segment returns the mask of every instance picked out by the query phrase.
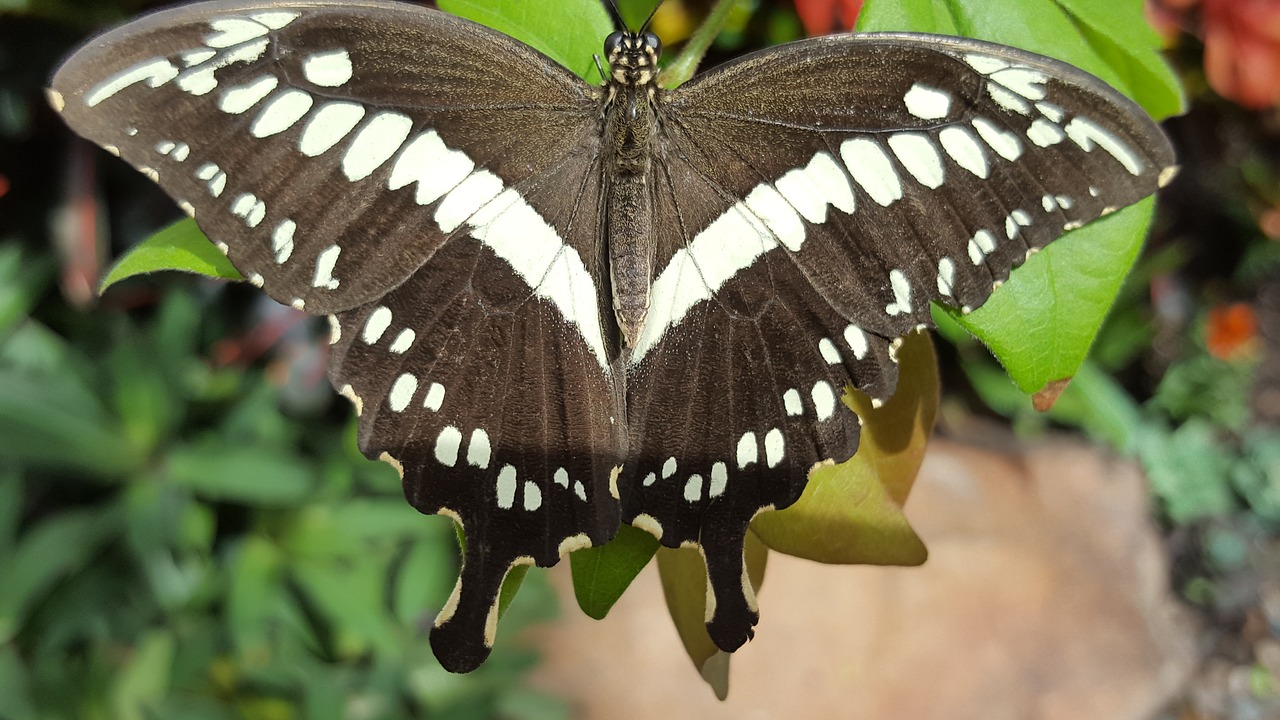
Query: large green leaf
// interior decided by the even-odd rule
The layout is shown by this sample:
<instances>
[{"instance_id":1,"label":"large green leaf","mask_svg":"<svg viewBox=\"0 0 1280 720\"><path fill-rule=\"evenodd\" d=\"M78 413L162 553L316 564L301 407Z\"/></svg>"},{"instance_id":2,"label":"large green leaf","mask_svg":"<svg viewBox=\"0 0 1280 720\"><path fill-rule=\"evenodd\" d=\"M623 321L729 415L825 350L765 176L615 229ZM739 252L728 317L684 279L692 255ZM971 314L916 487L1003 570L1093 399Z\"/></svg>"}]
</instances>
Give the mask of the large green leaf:
<instances>
[{"instance_id":1,"label":"large green leaf","mask_svg":"<svg viewBox=\"0 0 1280 720\"><path fill-rule=\"evenodd\" d=\"M577 551L570 556L575 596L582 611L592 618L603 619L625 590L658 550L659 542L649 533L624 525L613 540L602 546Z\"/></svg>"},{"instance_id":2,"label":"large green leaf","mask_svg":"<svg viewBox=\"0 0 1280 720\"><path fill-rule=\"evenodd\" d=\"M598 0L439 0L438 4L441 9L467 18L519 39L550 57L586 80L598 84L601 79L593 57L602 53L602 40L613 28L605 8Z\"/></svg>"}]
</instances>

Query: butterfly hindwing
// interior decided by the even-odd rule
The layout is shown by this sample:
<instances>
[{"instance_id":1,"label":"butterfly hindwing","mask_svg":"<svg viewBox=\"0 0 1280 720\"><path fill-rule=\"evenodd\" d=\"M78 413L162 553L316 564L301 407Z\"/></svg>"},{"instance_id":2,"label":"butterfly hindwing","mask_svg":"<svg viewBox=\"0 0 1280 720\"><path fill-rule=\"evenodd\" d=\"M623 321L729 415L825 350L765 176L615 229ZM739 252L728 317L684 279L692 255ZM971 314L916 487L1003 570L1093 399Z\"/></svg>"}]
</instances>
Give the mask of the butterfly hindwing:
<instances>
[{"instance_id":1,"label":"butterfly hindwing","mask_svg":"<svg viewBox=\"0 0 1280 720\"><path fill-rule=\"evenodd\" d=\"M752 588L743 578L742 543L750 519L760 510L785 507L798 498L815 464L846 461L857 447L858 419L840 400L847 384L882 402L895 390L898 339L919 325L929 326L932 300L973 310L1030 254L1068 230L1151 194L1172 164L1172 152L1157 128L1135 105L1087 74L1047 58L978 41L910 35L869 35L823 38L767 50L704 74L666 96L663 139L659 146L657 276L648 325L632 356L628 396L633 463L623 474L623 517L653 531L666 545L699 544L706 558L710 587L708 630L722 649L733 650L749 637L756 618ZM660 400L674 395L692 400L677 409Z\"/></svg>"}]
</instances>

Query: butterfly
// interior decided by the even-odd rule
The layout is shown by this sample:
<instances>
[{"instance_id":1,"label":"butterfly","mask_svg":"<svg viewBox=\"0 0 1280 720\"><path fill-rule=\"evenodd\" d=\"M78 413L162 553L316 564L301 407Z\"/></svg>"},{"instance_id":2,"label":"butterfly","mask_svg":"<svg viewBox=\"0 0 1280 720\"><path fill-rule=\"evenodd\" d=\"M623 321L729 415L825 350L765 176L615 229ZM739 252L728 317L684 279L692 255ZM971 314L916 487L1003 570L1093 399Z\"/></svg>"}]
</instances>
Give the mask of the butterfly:
<instances>
[{"instance_id":1,"label":"butterfly","mask_svg":"<svg viewBox=\"0 0 1280 720\"><path fill-rule=\"evenodd\" d=\"M331 319L332 383L356 405L361 452L396 466L414 508L454 519L467 537L458 583L436 620L430 642L445 668L462 673L484 662L495 638L499 589L511 567L554 564L569 551L606 543L626 521L670 547L700 547L708 574L707 632L729 652L750 638L759 613L743 561L743 538L754 515L795 503L814 467L848 460L858 448L859 419L840 399L849 386L882 403L894 392L902 336L930 323L930 302L977 309L1025 258L1066 231L1151 194L1172 175L1173 152L1156 125L1134 104L1084 71L1035 54L974 40L914 34L837 35L777 46L713 69L672 90L657 85L658 37L620 27L604 40L603 85L591 86L534 49L492 30L434 10L377 0L216 0L150 14L91 41L68 59L51 82L50 100L73 129L136 166L178 202L249 281L278 301Z\"/></svg>"}]
</instances>

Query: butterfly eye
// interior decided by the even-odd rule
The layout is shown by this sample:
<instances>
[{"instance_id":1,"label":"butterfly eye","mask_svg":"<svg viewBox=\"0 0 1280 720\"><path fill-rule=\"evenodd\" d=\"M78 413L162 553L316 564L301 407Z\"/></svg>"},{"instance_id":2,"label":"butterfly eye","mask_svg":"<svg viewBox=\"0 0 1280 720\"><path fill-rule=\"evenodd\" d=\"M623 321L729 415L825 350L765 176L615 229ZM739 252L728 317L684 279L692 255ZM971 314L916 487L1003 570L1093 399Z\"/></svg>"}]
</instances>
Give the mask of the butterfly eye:
<instances>
[{"instance_id":1,"label":"butterfly eye","mask_svg":"<svg viewBox=\"0 0 1280 720\"><path fill-rule=\"evenodd\" d=\"M623 32L616 31L609 34L606 38L604 44L604 50L607 57L611 57L621 50L623 38Z\"/></svg>"},{"instance_id":2,"label":"butterfly eye","mask_svg":"<svg viewBox=\"0 0 1280 720\"><path fill-rule=\"evenodd\" d=\"M662 50L661 41L655 33L647 31L642 34L642 39L646 48L652 48L655 54L656 55L660 55Z\"/></svg>"}]
</instances>

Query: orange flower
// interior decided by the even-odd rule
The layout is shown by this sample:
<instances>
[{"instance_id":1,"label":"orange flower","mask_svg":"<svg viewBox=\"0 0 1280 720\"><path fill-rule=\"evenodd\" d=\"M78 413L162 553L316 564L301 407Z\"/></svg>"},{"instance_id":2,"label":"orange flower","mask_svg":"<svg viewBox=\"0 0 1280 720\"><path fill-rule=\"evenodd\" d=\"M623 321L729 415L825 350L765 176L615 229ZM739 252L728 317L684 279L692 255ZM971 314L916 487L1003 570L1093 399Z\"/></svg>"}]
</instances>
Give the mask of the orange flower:
<instances>
[{"instance_id":1,"label":"orange flower","mask_svg":"<svg viewBox=\"0 0 1280 720\"><path fill-rule=\"evenodd\" d=\"M1214 307L1210 311L1206 327L1206 343L1208 351L1213 357L1223 360L1238 359L1251 351L1256 342L1258 327L1257 316L1250 305L1243 303L1232 303Z\"/></svg>"}]
</instances>

